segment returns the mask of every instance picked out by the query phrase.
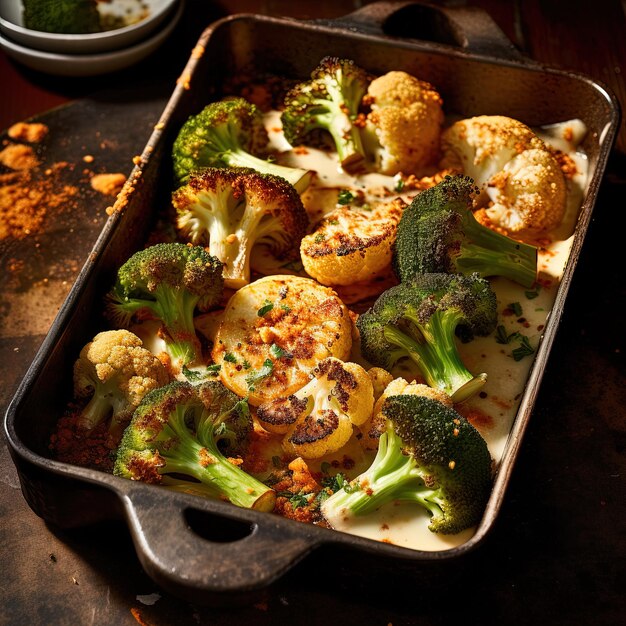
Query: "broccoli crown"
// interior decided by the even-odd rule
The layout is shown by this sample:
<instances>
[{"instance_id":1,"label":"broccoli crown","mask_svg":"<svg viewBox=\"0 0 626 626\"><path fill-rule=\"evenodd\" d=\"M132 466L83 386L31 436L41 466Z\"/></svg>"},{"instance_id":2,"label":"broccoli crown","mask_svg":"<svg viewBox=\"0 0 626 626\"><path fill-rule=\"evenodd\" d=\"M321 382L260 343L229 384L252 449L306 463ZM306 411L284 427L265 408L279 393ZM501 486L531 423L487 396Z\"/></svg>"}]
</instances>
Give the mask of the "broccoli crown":
<instances>
[{"instance_id":1,"label":"broccoli crown","mask_svg":"<svg viewBox=\"0 0 626 626\"><path fill-rule=\"evenodd\" d=\"M478 191L471 178L463 176L447 176L442 182L418 195L404 212L399 224L392 263L395 273L401 281L411 280L416 274L432 272L460 273L467 274L476 272L483 276L504 276L529 288L536 279L537 263L537 247L516 241L481 224L474 217L472 211L472 197Z\"/></svg>"},{"instance_id":2,"label":"broccoli crown","mask_svg":"<svg viewBox=\"0 0 626 626\"><path fill-rule=\"evenodd\" d=\"M174 173L179 185L187 182L190 174L207 167L250 167L262 173L280 176L296 187L299 192L304 191L310 181L310 174L304 170L274 164L260 157L265 153L268 143L268 137L260 112L256 106L241 97L209 104L198 114L189 118L181 129L174 143L172 152Z\"/></svg>"},{"instance_id":3,"label":"broccoli crown","mask_svg":"<svg viewBox=\"0 0 626 626\"><path fill-rule=\"evenodd\" d=\"M349 487L334 494L321 506L325 515L331 518L333 513L359 515L365 515L391 501L415 502L428 510L431 515L429 529L436 533L453 534L476 525L480 520L490 493L492 478L491 457L485 441L474 427L453 409L429 398L413 395L390 396L383 405L383 411L388 421L387 431L381 435L378 452L370 468L350 483Z\"/></svg>"},{"instance_id":4,"label":"broccoli crown","mask_svg":"<svg viewBox=\"0 0 626 626\"><path fill-rule=\"evenodd\" d=\"M357 319L363 356L373 364L388 370L401 358L407 357L414 361L430 386L441 389L450 395L458 402L476 393L486 380L486 374L474 377L463 364L455 340L455 334L464 341L470 341L474 335L489 335L497 325L496 297L488 282L475 274L467 276L452 274L420 274L409 282L402 283L384 292L367 312Z\"/></svg>"},{"instance_id":5,"label":"broccoli crown","mask_svg":"<svg viewBox=\"0 0 626 626\"><path fill-rule=\"evenodd\" d=\"M156 244L134 254L118 271L116 283L109 295L109 313L119 323L124 326L128 325L134 313L140 310L147 310L163 323L167 332L166 340L171 356L185 363L200 359L199 344L193 324L194 309L207 310L220 302L223 290L222 263L199 246L190 246L178 243Z\"/></svg>"},{"instance_id":6,"label":"broccoli crown","mask_svg":"<svg viewBox=\"0 0 626 626\"><path fill-rule=\"evenodd\" d=\"M274 501L273 491L242 470L237 463L225 456L240 448L252 427L251 417L246 402L227 390L219 382L210 381L197 386L182 382L175 382L149 393L137 408L120 444L114 468L115 475L225 500L239 506L271 511Z\"/></svg>"},{"instance_id":7,"label":"broccoli crown","mask_svg":"<svg viewBox=\"0 0 626 626\"><path fill-rule=\"evenodd\" d=\"M179 228L193 243L208 244L210 253L219 259L224 265L224 274L227 286L237 288L247 284L250 278L250 259L253 246L258 243L268 245L276 256L281 257L291 252L295 254L308 225L308 217L297 191L283 178L270 174L262 174L250 168L207 168L190 177L188 184L177 190L173 195L173 203L178 215L177 222Z\"/></svg>"},{"instance_id":8,"label":"broccoli crown","mask_svg":"<svg viewBox=\"0 0 626 626\"><path fill-rule=\"evenodd\" d=\"M92 33L101 31L100 15L97 9L97 0L23 0L23 19L25 27L34 30L54 33L77 34Z\"/></svg>"},{"instance_id":9,"label":"broccoli crown","mask_svg":"<svg viewBox=\"0 0 626 626\"><path fill-rule=\"evenodd\" d=\"M294 146L303 143L316 143L320 131L330 133L336 148L342 166L346 169L355 169L363 162L365 155L357 122L361 101L372 78L352 61L335 57L325 57L311 75L311 79L297 85L288 92L285 98L285 109L281 117L285 139Z\"/></svg>"}]
</instances>

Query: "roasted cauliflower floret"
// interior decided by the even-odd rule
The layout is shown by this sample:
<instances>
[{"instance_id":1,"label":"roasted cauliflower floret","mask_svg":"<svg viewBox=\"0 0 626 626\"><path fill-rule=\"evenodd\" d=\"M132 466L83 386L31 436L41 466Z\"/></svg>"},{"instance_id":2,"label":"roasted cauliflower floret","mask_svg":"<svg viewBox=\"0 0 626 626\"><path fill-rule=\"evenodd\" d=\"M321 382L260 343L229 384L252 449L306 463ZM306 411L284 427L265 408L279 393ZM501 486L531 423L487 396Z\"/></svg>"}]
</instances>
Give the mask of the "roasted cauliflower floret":
<instances>
[{"instance_id":1,"label":"roasted cauliflower floret","mask_svg":"<svg viewBox=\"0 0 626 626\"><path fill-rule=\"evenodd\" d=\"M435 161L438 153L441 128L443 122L442 99L433 86L402 71L392 71L372 81L368 89L368 95L371 102L371 111L367 117L365 140L368 152L373 155L377 170L385 174L393 175L400 172L414 173Z\"/></svg>"},{"instance_id":2,"label":"roasted cauliflower floret","mask_svg":"<svg viewBox=\"0 0 626 626\"><path fill-rule=\"evenodd\" d=\"M169 382L168 372L159 360L151 353L143 347L141 339L128 330L112 330L98 333L92 341L86 344L81 351L73 369L74 395L78 398L90 398L77 420L78 426L90 431L110 416L110 431L115 434L129 421L134 410L149 391L165 385Z\"/></svg>"},{"instance_id":3,"label":"roasted cauliflower floret","mask_svg":"<svg viewBox=\"0 0 626 626\"><path fill-rule=\"evenodd\" d=\"M347 443L353 433L353 425L360 426L370 417L374 403L373 387L370 377L362 367L354 363L346 363L334 358L326 358L312 372L314 379L293 394L259 406L257 416L262 426L271 432L285 434L283 445L287 453L293 453L306 459L318 458L337 451Z\"/></svg>"},{"instance_id":4,"label":"roasted cauliflower floret","mask_svg":"<svg viewBox=\"0 0 626 626\"><path fill-rule=\"evenodd\" d=\"M458 121L442 134L443 161L441 166L455 168L472 177L482 192L477 204L487 205L487 214L494 225L514 233L529 231L544 231L556 227L564 216L566 200L566 187L565 178L555 158L543 141L526 125L514 119L502 116L480 116Z\"/></svg>"},{"instance_id":5,"label":"roasted cauliflower floret","mask_svg":"<svg viewBox=\"0 0 626 626\"><path fill-rule=\"evenodd\" d=\"M566 186L563 174L552 154L546 150L528 149L515 157L505 165L502 171L491 179L486 191L493 203L485 212L494 224L512 233L524 231L549 230L557 226L563 218L566 202Z\"/></svg>"},{"instance_id":6,"label":"roasted cauliflower floret","mask_svg":"<svg viewBox=\"0 0 626 626\"><path fill-rule=\"evenodd\" d=\"M314 232L303 238L300 248L301 256L305 271L323 285L349 285L356 282L370 280L382 274L390 266L397 227L406 204L399 197L391 202L381 202L366 209L350 205L340 207L328 214L317 226Z\"/></svg>"},{"instance_id":7,"label":"roasted cauliflower floret","mask_svg":"<svg viewBox=\"0 0 626 626\"><path fill-rule=\"evenodd\" d=\"M389 384L393 381L393 377L389 372L382 368L376 367L371 367L367 372L372 382L375 402L376 402L382 395Z\"/></svg>"},{"instance_id":8,"label":"roasted cauliflower floret","mask_svg":"<svg viewBox=\"0 0 626 626\"><path fill-rule=\"evenodd\" d=\"M364 448L370 450L374 450L378 448L378 442L381 435L387 429L387 419L383 411L383 407L386 399L392 396L403 395L416 395L425 397L439 402L451 408L453 404L451 397L444 391L414 381L410 383L402 378L396 378L389 383L380 397L377 398L372 414L370 419L359 428L361 435L359 441Z\"/></svg>"},{"instance_id":9,"label":"roasted cauliflower floret","mask_svg":"<svg viewBox=\"0 0 626 626\"><path fill-rule=\"evenodd\" d=\"M343 360L348 358L352 345L352 323L348 310L334 291L306 278L285 275L265 277L242 288L234 294L228 303L215 338L212 355L215 363L221 365L220 376L225 385L241 397L248 397L251 405L255 406L295 392L309 382L311 370L324 358L333 357Z\"/></svg>"}]
</instances>

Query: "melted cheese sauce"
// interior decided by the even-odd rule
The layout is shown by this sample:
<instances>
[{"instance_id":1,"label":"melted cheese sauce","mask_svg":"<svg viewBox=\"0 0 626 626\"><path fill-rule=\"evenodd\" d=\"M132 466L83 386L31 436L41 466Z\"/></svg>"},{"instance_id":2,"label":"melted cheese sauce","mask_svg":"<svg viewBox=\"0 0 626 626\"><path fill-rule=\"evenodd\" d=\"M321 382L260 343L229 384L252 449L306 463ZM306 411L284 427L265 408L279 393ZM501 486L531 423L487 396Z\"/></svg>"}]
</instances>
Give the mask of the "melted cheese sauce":
<instances>
[{"instance_id":1,"label":"melted cheese sauce","mask_svg":"<svg viewBox=\"0 0 626 626\"><path fill-rule=\"evenodd\" d=\"M525 336L535 352L540 343L570 251L576 222L587 177L588 166L586 156L577 149L587 130L581 120L572 120L534 130L545 142L568 155L575 163L577 171L568 183L567 207L563 221L555 230L544 234L539 254L539 289L526 289L506 279L496 278L490 280L498 300L499 325L504 326L507 336L517 332ZM467 417L484 437L496 464L501 460L533 360L532 354L516 361L511 352L521 344L516 338L503 345L492 336L476 338L467 344L460 344L460 353L469 370L476 374L486 371L488 378L481 394L457 406L457 410ZM281 152L278 159L281 164L313 170L318 174L302 199L313 224L337 206L337 191L343 188L362 189L367 203L386 196L390 199L399 196L409 203L416 192L396 193L394 177L370 173L357 176L348 175L340 169L334 154L315 149L291 150L281 133L278 113L267 114L266 121L272 147ZM446 550L466 542L474 532L469 529L457 535L438 535L428 530L429 516L419 505L390 503L373 514L360 518L330 520L336 530L415 549L430 551ZM298 264L282 265L261 250L257 250L253 266L262 273L300 272ZM349 476L355 476L369 466L371 458L356 445L349 450L356 462ZM416 373L407 366L400 365L391 373L411 380ZM356 362L371 368L360 356L357 342L351 358ZM321 461L330 459L322 459L310 465L313 470L318 469ZM345 301L358 300L358 291ZM521 311L514 312L513 303L519 303ZM340 456L349 452L343 449Z\"/></svg>"}]
</instances>

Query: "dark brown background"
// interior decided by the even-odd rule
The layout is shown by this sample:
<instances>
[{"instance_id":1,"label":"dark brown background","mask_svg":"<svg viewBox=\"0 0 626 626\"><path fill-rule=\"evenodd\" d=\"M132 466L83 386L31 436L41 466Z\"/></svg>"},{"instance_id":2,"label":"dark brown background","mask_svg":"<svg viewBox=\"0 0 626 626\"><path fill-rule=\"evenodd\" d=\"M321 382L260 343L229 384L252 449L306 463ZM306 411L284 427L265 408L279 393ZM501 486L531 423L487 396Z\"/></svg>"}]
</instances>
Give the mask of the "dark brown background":
<instances>
[{"instance_id":1,"label":"dark brown background","mask_svg":"<svg viewBox=\"0 0 626 626\"><path fill-rule=\"evenodd\" d=\"M170 624L444 624L462 621L471 624L617 624L626 621L624 444L626 428L626 378L624 370L624 310L623 252L626 166L626 132L624 123L603 185L538 400L498 523L485 544L447 581L425 590L420 574L397 576L372 564L357 580L348 567L328 573L321 558L308 559L259 597L256 605L216 609L191 605L163 593L142 571L123 526L68 532L49 527L26 506L4 441L0 441L0 624ZM331 18L348 13L366 2L320 0L316 2L238 0L222 3L188 0L185 18L170 41L150 59L129 70L97 79L59 79L34 73L0 56L0 128L80 97L87 100L43 119L59 132L47 143L45 160L72 159L82 166L82 155L95 154L94 171L130 171L132 156L140 151L201 29L214 19L235 12ZM18 282L0 274L0 409L7 405L105 219L106 198L83 189L77 201L72 230L55 230L21 241L0 242L2 268L9 259L22 259L27 266ZM549 65L579 71L608 84L626 105L626 24L624 3L616 0L566 2L477 0L471 4L486 9L523 54ZM145 605L136 596L161 594L155 605ZM60 259L53 267L41 264L46 255ZM17 318L13 304L18 299L25 307Z\"/></svg>"}]
</instances>

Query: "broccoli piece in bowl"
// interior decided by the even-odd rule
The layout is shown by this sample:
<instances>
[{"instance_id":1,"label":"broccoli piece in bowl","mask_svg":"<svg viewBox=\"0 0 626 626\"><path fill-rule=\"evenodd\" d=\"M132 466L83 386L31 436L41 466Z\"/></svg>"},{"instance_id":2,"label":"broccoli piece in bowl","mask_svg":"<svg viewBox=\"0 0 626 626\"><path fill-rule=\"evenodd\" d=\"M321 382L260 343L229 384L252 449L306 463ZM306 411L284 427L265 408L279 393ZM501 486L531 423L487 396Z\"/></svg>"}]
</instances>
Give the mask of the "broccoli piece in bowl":
<instances>
[{"instance_id":1,"label":"broccoli piece in bowl","mask_svg":"<svg viewBox=\"0 0 626 626\"><path fill-rule=\"evenodd\" d=\"M34 30L53 33L80 34L100 32L102 29L96 0L23 0L23 21L25 27Z\"/></svg>"}]
</instances>

